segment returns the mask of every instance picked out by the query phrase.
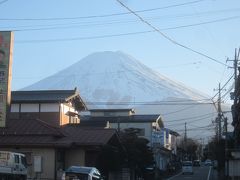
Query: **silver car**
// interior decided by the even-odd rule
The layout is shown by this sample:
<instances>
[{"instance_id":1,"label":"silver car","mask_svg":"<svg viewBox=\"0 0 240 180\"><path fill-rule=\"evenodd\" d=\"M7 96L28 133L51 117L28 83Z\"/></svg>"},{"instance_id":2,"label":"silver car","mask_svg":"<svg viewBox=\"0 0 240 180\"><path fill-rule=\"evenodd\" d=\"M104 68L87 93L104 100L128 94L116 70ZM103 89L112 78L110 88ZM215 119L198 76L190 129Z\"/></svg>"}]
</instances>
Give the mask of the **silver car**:
<instances>
[{"instance_id":1,"label":"silver car","mask_svg":"<svg viewBox=\"0 0 240 180\"><path fill-rule=\"evenodd\" d=\"M193 174L193 165L192 161L183 161L182 164L182 174Z\"/></svg>"}]
</instances>

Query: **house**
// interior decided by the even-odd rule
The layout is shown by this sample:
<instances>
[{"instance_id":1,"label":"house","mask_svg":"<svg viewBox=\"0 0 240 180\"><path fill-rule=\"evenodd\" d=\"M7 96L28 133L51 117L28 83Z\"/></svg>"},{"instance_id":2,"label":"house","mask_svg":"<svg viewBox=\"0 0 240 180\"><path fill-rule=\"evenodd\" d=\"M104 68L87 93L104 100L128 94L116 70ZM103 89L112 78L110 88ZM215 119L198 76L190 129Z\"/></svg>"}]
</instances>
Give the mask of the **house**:
<instances>
[{"instance_id":1,"label":"house","mask_svg":"<svg viewBox=\"0 0 240 180\"><path fill-rule=\"evenodd\" d=\"M12 99L11 102L11 106L10 119L34 119L38 118L56 127L70 123L79 123L80 121L79 116L79 112L87 109L85 104L81 98L77 89L72 90L49 90L27 91L12 91L11 95Z\"/></svg>"},{"instance_id":2,"label":"house","mask_svg":"<svg viewBox=\"0 0 240 180\"><path fill-rule=\"evenodd\" d=\"M155 130L153 131L152 138L152 146L154 151L156 155L155 157L156 165L161 171L166 171L167 169L167 165L172 161L176 161L177 159L177 139L179 135L178 133L174 131L167 128L160 128L162 129Z\"/></svg>"},{"instance_id":3,"label":"house","mask_svg":"<svg viewBox=\"0 0 240 180\"><path fill-rule=\"evenodd\" d=\"M163 123L160 115L156 114L152 115L135 115L134 109L92 109L88 111L90 111L90 115L81 116L81 121L80 126L85 127L94 127L113 128L118 130L118 131L129 128L136 128L140 131L138 135L145 138L149 140L150 144L152 143L152 138L151 138L153 130L160 127L163 127Z\"/></svg>"},{"instance_id":4,"label":"house","mask_svg":"<svg viewBox=\"0 0 240 180\"><path fill-rule=\"evenodd\" d=\"M135 128L139 130L139 136L145 138L149 140L149 145L152 149L154 154L156 165L160 170L165 171L167 170L167 164L176 157L177 153L177 138L179 135L178 133L169 129L165 128L161 117L159 114L147 115L135 115L134 109L92 109L88 111L90 111L90 115L81 116L81 121L79 126L84 127L92 127L113 128L118 130L118 131L130 128Z\"/></svg>"},{"instance_id":5,"label":"house","mask_svg":"<svg viewBox=\"0 0 240 180\"><path fill-rule=\"evenodd\" d=\"M27 157L28 173L28 178L31 179L60 179L63 170L72 165L91 166L97 166L98 155L101 153L103 147L107 146L114 147L116 151L121 146L115 129L84 128L84 129L74 124L70 124L59 127L55 127L45 122L38 119L10 119L7 127L0 128L0 150L5 150L24 153Z\"/></svg>"}]
</instances>

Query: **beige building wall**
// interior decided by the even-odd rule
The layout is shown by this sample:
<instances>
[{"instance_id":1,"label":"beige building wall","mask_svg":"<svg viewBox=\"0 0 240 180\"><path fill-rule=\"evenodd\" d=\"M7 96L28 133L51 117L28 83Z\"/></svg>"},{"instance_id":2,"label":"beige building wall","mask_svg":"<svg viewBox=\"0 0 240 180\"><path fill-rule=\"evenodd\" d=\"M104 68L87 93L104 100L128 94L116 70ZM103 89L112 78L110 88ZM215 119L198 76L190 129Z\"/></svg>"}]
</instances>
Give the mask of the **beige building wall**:
<instances>
[{"instance_id":1,"label":"beige building wall","mask_svg":"<svg viewBox=\"0 0 240 180\"><path fill-rule=\"evenodd\" d=\"M75 149L67 150L65 153L65 167L68 168L70 166L84 166L85 164L85 151L83 149L77 148Z\"/></svg>"}]
</instances>

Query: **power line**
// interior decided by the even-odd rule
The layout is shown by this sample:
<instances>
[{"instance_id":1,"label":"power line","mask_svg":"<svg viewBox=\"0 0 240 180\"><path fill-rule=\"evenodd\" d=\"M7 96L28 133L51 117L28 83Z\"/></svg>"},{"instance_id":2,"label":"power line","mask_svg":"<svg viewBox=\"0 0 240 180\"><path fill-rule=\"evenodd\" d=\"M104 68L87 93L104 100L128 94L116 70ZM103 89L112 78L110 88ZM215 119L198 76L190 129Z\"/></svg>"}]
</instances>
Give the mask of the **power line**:
<instances>
[{"instance_id":1,"label":"power line","mask_svg":"<svg viewBox=\"0 0 240 180\"><path fill-rule=\"evenodd\" d=\"M30 31L38 31L47 30L64 29L74 28L83 27L87 27L103 25L112 25L122 23L131 23L140 22L135 20L133 21L127 21L123 22L119 21L113 22L97 23L93 24L84 24L74 23L78 25L70 26L61 26L61 24L54 27L54 26L55 25L44 25L47 26L53 26L53 27L33 28L21 29L14 28L16 29L10 27L6 27L3 29L6 29L17 32ZM191 27L198 26L206 24L210 24L215 23L227 21L231 20L238 19L240 18L240 16L233 16L225 18L224 18L208 21L197 23L189 24L178 26L162 28L158 29L163 31L170 30L185 28Z\"/></svg>"},{"instance_id":2,"label":"power line","mask_svg":"<svg viewBox=\"0 0 240 180\"><path fill-rule=\"evenodd\" d=\"M85 102L85 104L90 105L98 105L96 106L104 105L102 106L110 105L114 106L129 105L137 105L150 106L157 105L155 106L162 105L203 105L212 104L214 103L208 102L180 102L176 103L172 102L148 102L146 103L142 102L144 103L128 102L121 102L123 103L119 102Z\"/></svg>"},{"instance_id":3,"label":"power line","mask_svg":"<svg viewBox=\"0 0 240 180\"><path fill-rule=\"evenodd\" d=\"M214 129L212 128L208 128L204 129L200 128L192 128L190 129L186 129L189 131L211 131ZM178 131L182 132L186 130L181 129L179 130L174 130L178 132ZM205 128L204 126L203 128Z\"/></svg>"},{"instance_id":4,"label":"power line","mask_svg":"<svg viewBox=\"0 0 240 180\"><path fill-rule=\"evenodd\" d=\"M131 14L131 12L125 12L123 13L114 13L110 14L94 15L88 16L70 17L66 17L48 18L0 18L0 20L17 21L50 21L55 20L53 21L60 20L68 20L81 19L85 19L100 18L116 16L125 15ZM147 9L135 11L138 13L148 12L153 11L165 9L171 8L188 5L198 3L207 0L194 0L196 1L191 1L183 3L175 4L162 7ZM4 0L6 1L8 0Z\"/></svg>"},{"instance_id":5,"label":"power line","mask_svg":"<svg viewBox=\"0 0 240 180\"><path fill-rule=\"evenodd\" d=\"M49 39L35 40L19 40L15 42L17 43L40 43L55 42L70 41L89 40L106 38L117 37L134 35L150 33L156 32L157 31L152 31L148 30L150 31L142 31L125 33L113 34L108 35L90 36L82 37L64 38ZM210 21L200 23L184 25L180 26L171 27L159 29L160 30L164 31L190 27L213 23L229 20L233 19L240 18L240 16L236 16L232 17ZM48 27L50 28L45 28L27 29L12 29L11 31L21 32L24 31L30 31L43 30L60 29L60 27ZM66 26L65 28L67 28ZM226 65L225 63L224 65Z\"/></svg>"},{"instance_id":6,"label":"power line","mask_svg":"<svg viewBox=\"0 0 240 180\"><path fill-rule=\"evenodd\" d=\"M213 115L211 115L206 117L195 119L196 120L187 121L188 124L189 122L189 124L197 122L208 119L211 117L213 117ZM184 122L179 123L169 124L166 126L170 127L179 126L177 125L182 125L186 122ZM164 122L167 123L168 123L168 121ZM185 121L185 119L181 119L184 120ZM187 118L186 120L188 120Z\"/></svg>"},{"instance_id":7,"label":"power line","mask_svg":"<svg viewBox=\"0 0 240 180\"><path fill-rule=\"evenodd\" d=\"M127 6L119 0L116 0L118 3L130 12L137 17L145 24L149 26L149 27L157 32L166 39L172 43L183 48L200 55L217 63L222 65L227 66L227 65L218 60L211 57L198 51L191 48L176 41L168 36L162 32L157 28L147 21L142 18L142 17L132 10Z\"/></svg>"},{"instance_id":8,"label":"power line","mask_svg":"<svg viewBox=\"0 0 240 180\"><path fill-rule=\"evenodd\" d=\"M231 87L230 85L230 87L224 95L222 95L222 99L226 97L224 96L230 95L230 92L234 89L234 85L233 83Z\"/></svg>"},{"instance_id":9,"label":"power line","mask_svg":"<svg viewBox=\"0 0 240 180\"><path fill-rule=\"evenodd\" d=\"M56 24L50 23L52 24L29 25L9 27L10 26L4 27L5 26L0 27L2 29L10 29L23 28L30 27L28 28L35 27L58 26L73 25L90 26L114 24L122 23L126 23L139 22L138 20L128 20L124 19L126 20L121 20L99 21L89 21L87 22L85 21L81 23L78 22L74 23L61 23ZM236 8L234 9L228 9L213 11L207 11L196 13L182 14L178 14L170 16L166 16L148 17L144 19L149 20L157 20L161 19L174 18L174 19L179 18L191 17L191 18L195 16L199 17L201 15L205 15L219 13L223 13L236 11L239 12L240 10L240 8ZM227 17L229 18L233 18L237 16L231 16L233 17ZM224 21L225 17L223 20ZM221 20L220 18L219 20ZM162 30L161 28L160 30Z\"/></svg>"},{"instance_id":10,"label":"power line","mask_svg":"<svg viewBox=\"0 0 240 180\"><path fill-rule=\"evenodd\" d=\"M194 106L187 106L187 107L174 111L165 113L161 115L165 116L173 114L187 110L192 109L190 108L194 108Z\"/></svg>"},{"instance_id":11,"label":"power line","mask_svg":"<svg viewBox=\"0 0 240 180\"><path fill-rule=\"evenodd\" d=\"M225 83L221 88L220 90L221 92L232 79L234 77L234 73ZM219 93L218 91L211 99L213 100Z\"/></svg>"},{"instance_id":12,"label":"power line","mask_svg":"<svg viewBox=\"0 0 240 180\"><path fill-rule=\"evenodd\" d=\"M38 43L55 42L72 41L86 40L107 38L114 37L126 36L133 35L149 33L153 32L155 31L138 31L140 32L135 32L123 33L117 34L105 35L95 36L81 37L65 38L50 39L40 40L20 40L14 42L18 43Z\"/></svg>"},{"instance_id":13,"label":"power line","mask_svg":"<svg viewBox=\"0 0 240 180\"><path fill-rule=\"evenodd\" d=\"M183 121L191 119L200 118L207 116L208 117L213 115L217 113L215 112L212 113L209 113L201 115L189 117L188 118L184 118L172 120L168 120L167 122L172 122L181 121L185 120Z\"/></svg>"}]
</instances>

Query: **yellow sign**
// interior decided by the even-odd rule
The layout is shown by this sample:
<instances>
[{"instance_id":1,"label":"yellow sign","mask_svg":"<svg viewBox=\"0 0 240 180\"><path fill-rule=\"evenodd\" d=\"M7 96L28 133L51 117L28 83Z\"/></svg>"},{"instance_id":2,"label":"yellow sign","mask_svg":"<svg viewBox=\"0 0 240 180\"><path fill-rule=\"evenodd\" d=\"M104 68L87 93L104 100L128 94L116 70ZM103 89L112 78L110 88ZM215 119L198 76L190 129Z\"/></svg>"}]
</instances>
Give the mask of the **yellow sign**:
<instances>
[{"instance_id":1,"label":"yellow sign","mask_svg":"<svg viewBox=\"0 0 240 180\"><path fill-rule=\"evenodd\" d=\"M6 120L8 111L9 112L11 97L11 88L12 68L12 59L13 39L13 33L8 31L0 31L0 127L5 127L6 125Z\"/></svg>"}]
</instances>

